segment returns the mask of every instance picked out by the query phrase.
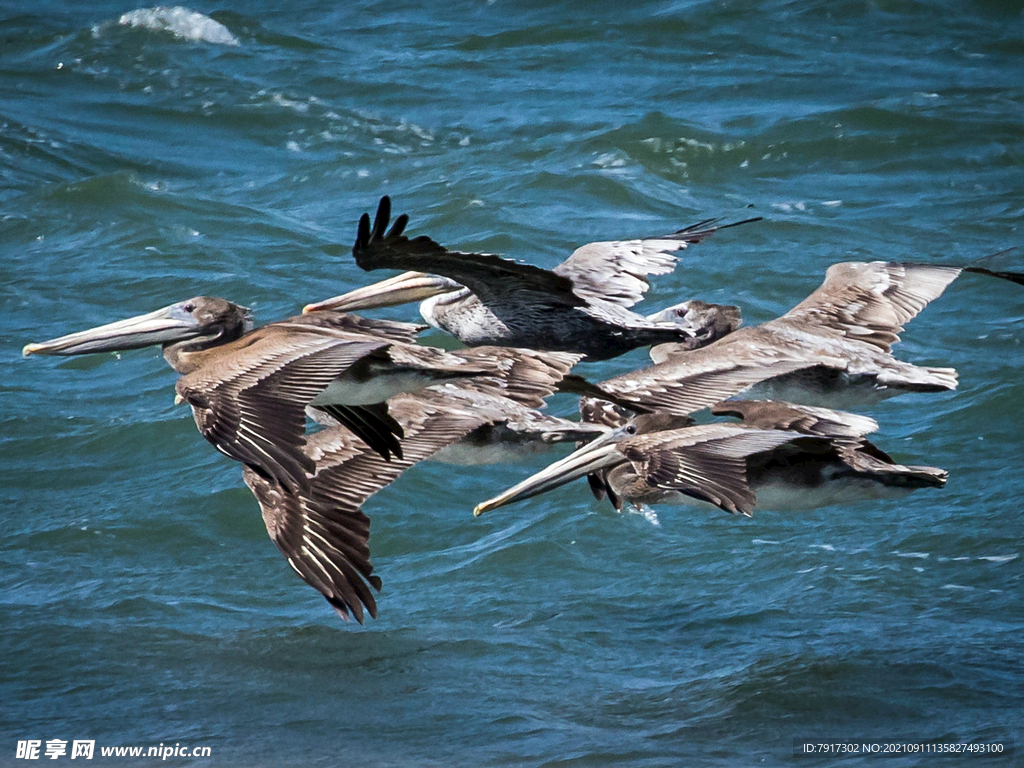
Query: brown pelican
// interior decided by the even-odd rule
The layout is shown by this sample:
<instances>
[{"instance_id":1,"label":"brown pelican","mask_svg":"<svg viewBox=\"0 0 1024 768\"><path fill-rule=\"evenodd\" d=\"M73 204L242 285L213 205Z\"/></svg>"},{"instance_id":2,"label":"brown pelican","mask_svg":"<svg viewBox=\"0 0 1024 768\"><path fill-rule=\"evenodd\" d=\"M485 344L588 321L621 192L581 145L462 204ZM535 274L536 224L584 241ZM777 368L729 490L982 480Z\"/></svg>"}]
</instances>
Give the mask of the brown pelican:
<instances>
[{"instance_id":1,"label":"brown pelican","mask_svg":"<svg viewBox=\"0 0 1024 768\"><path fill-rule=\"evenodd\" d=\"M475 365L439 350L409 343L420 327L333 313L301 316L250 330L250 310L220 298L199 296L150 313L26 347L23 354L70 355L131 349L160 344L166 361L183 377L176 383L178 398L189 403L200 432L220 451L293 491L313 469L313 462L300 450L306 438L306 406L323 408L347 425L385 458L400 453L400 427L387 414L385 398L448 379L492 373L492 366Z\"/></svg>"},{"instance_id":2,"label":"brown pelican","mask_svg":"<svg viewBox=\"0 0 1024 768\"><path fill-rule=\"evenodd\" d=\"M758 219L719 226L711 219L659 238L591 243L576 250L565 262L550 270L492 255L450 251L425 235L411 239L403 234L409 216L401 214L388 231L391 209L389 197L382 197L372 227L367 213L361 217L353 253L359 266L367 270L390 268L417 270L305 307L306 312L328 309L354 310L424 300L419 309L425 320L471 346L485 344L583 353L591 360L608 359L638 347L672 341L692 348L714 340L714 329L696 325L683 313L652 320L629 310L650 287L646 276L671 273L677 262L675 253L706 238L719 229Z\"/></svg>"},{"instance_id":3,"label":"brown pelican","mask_svg":"<svg viewBox=\"0 0 1024 768\"><path fill-rule=\"evenodd\" d=\"M369 519L360 510L365 499L397 478L407 468L486 425L527 418L530 409L521 403L542 404L580 356L511 349L473 349L451 354L409 343L421 327L329 312L301 316L250 331L250 311L220 298L198 297L149 314L25 347L24 354L76 355L161 344L167 360L182 376L176 387L180 397L190 403L199 429L219 450L244 463L243 478L259 501L268 533L300 577L322 593L340 615L363 621L364 609L377 615L371 587L381 588L368 558ZM403 434L402 450L371 450L375 428L393 437ZM341 418L343 423L306 435L306 407L322 418ZM426 386L457 380L467 391L432 391ZM392 395L385 411L370 408L384 395ZM590 425L571 433L571 439L594 432ZM419 398L401 394L412 387L424 390Z\"/></svg>"},{"instance_id":4,"label":"brown pelican","mask_svg":"<svg viewBox=\"0 0 1024 768\"><path fill-rule=\"evenodd\" d=\"M690 350L687 345L666 344L653 347L650 354L656 365L600 382L600 388L650 408L663 408L679 414L691 413L757 384L746 396L753 398L771 398L823 405L846 405L873 401L901 393L953 390L958 382L953 368L921 367L895 359L890 352L906 324L962 272L979 272L1022 283L1024 275L1014 272L998 272L979 267L958 267L888 262L848 262L830 266L823 284L793 309L778 318L757 326L741 328L700 349ZM714 305L705 305L701 312L713 314Z\"/></svg>"},{"instance_id":5,"label":"brown pelican","mask_svg":"<svg viewBox=\"0 0 1024 768\"><path fill-rule=\"evenodd\" d=\"M861 436L835 436L832 424L839 423L838 431L856 433L867 425L837 412L800 413L800 406L792 406L780 423L808 426L806 431L730 423L694 425L688 418L665 413L643 414L632 419L625 426L590 443L569 456L473 509L475 515L552 489L584 475L598 474L618 509L624 500L634 505L709 503L728 512L749 515L756 509L809 509L868 498L887 498L904 494L918 487L942 487L948 474L939 468L901 466ZM761 416L761 423L772 423L771 410L780 406L772 403ZM748 405L745 413L757 412L757 405Z\"/></svg>"}]
</instances>

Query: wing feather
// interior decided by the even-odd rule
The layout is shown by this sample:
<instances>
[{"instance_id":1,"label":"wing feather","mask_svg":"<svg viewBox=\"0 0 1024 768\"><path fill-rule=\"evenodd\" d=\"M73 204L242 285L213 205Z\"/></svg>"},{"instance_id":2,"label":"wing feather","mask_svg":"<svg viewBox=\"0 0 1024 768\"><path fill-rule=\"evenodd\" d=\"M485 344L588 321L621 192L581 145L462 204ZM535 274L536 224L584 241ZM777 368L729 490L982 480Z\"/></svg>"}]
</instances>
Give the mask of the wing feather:
<instances>
[{"instance_id":1,"label":"wing feather","mask_svg":"<svg viewBox=\"0 0 1024 768\"><path fill-rule=\"evenodd\" d=\"M697 244L721 228L714 219L709 219L690 226L671 234L652 238L595 242L584 245L574 251L566 261L554 268L553 272L568 278L572 281L574 292L585 299L608 302L627 308L642 300L650 285L648 276L670 274L678 264L678 253L693 244ZM735 226L747 221L724 226Z\"/></svg>"},{"instance_id":2,"label":"wing feather","mask_svg":"<svg viewBox=\"0 0 1024 768\"><path fill-rule=\"evenodd\" d=\"M875 262L847 262L835 264L828 269L823 284L795 307L772 323L791 323L802 325L823 326L839 331L847 337L873 345L887 352L899 341L899 333L927 304L942 294L944 290L963 270L958 267L879 261Z\"/></svg>"},{"instance_id":3,"label":"wing feather","mask_svg":"<svg viewBox=\"0 0 1024 768\"><path fill-rule=\"evenodd\" d=\"M740 418L747 426L765 429L788 429L810 434L839 437L861 437L877 430L879 424L870 417L826 408L809 406L779 401L731 400L713 405L710 412L717 415L730 415Z\"/></svg>"},{"instance_id":4,"label":"wing feather","mask_svg":"<svg viewBox=\"0 0 1024 768\"><path fill-rule=\"evenodd\" d=\"M292 490L246 466L243 476L260 504L268 533L298 575L323 595L340 616L363 622L365 613L376 618L377 606L371 587L379 590L383 584L373 572L369 546L370 521L361 508L367 499L399 477L407 469L460 438L490 417L486 414L437 397L433 399L404 395L391 399L391 411L404 430L403 455L387 461L341 425L309 435L302 454L315 466L302 489Z\"/></svg>"},{"instance_id":5,"label":"wing feather","mask_svg":"<svg viewBox=\"0 0 1024 768\"><path fill-rule=\"evenodd\" d=\"M697 426L635 436L620 443L619 449L630 461L635 471L650 485L683 493L709 502L728 512L750 515L756 504L756 496L747 481L747 457L802 439L810 440L792 431L750 429L738 425L721 423Z\"/></svg>"},{"instance_id":6,"label":"wing feather","mask_svg":"<svg viewBox=\"0 0 1024 768\"><path fill-rule=\"evenodd\" d=\"M211 363L181 378L177 384L178 394L191 405L199 431L224 454L247 465L258 467L260 472L295 491L313 469L313 463L301 450L305 440L305 406L338 376L364 356L389 344L385 340L326 331L313 327L291 327L286 334L279 326L271 325L246 337L245 343L230 349Z\"/></svg>"},{"instance_id":7,"label":"wing feather","mask_svg":"<svg viewBox=\"0 0 1024 768\"><path fill-rule=\"evenodd\" d=\"M372 228L368 214L364 214L360 220L353 252L357 264L364 270L390 268L431 273L448 277L467 287L488 306L507 302L511 296L524 303L566 306L582 306L586 302L574 293L572 280L537 266L518 262L492 254L469 253L449 250L426 236L410 238L403 234L408 217L400 216L390 231L386 231L391 209L390 199L385 195L380 201Z\"/></svg>"}]
</instances>

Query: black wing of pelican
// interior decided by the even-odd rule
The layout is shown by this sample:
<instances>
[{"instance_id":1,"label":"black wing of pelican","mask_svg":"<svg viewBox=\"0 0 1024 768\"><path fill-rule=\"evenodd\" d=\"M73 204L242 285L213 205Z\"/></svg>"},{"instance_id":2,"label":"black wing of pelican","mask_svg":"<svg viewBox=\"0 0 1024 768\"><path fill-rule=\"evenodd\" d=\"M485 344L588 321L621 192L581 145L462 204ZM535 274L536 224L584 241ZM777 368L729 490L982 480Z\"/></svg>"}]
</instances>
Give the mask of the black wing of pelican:
<instances>
[{"instance_id":1,"label":"black wing of pelican","mask_svg":"<svg viewBox=\"0 0 1024 768\"><path fill-rule=\"evenodd\" d=\"M637 347L672 341L695 346L715 339L707 328L696 328L674 316L649 319L629 310L649 289L648 275L671 273L677 262L676 252L702 240L725 226L710 220L659 238L591 243L578 249L553 271L494 255L451 251L425 236L410 238L404 235L409 216L399 215L390 229L391 200L382 197L372 226L368 214L361 216L353 252L358 264L366 270L389 268L412 270L393 278L304 308L307 312L330 308L358 309L422 300L421 313L430 325L446 330L468 345L490 344L582 353L595 360L612 357Z\"/></svg>"}]
</instances>

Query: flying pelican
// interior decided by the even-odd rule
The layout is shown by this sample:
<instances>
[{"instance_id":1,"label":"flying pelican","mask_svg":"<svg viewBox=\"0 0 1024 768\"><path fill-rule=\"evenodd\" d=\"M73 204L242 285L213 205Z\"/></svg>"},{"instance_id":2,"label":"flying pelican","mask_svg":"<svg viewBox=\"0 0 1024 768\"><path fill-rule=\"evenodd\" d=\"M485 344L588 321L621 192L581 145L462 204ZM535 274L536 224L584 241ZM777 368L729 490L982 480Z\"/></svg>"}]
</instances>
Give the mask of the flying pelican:
<instances>
[{"instance_id":1,"label":"flying pelican","mask_svg":"<svg viewBox=\"0 0 1024 768\"><path fill-rule=\"evenodd\" d=\"M624 499L634 505L708 503L725 511L749 516L756 509L810 509L862 499L895 497L921 487L942 487L948 474L938 468L902 466L857 433L873 427L873 421L836 412L802 411L800 406L787 405L788 412L779 414L782 404L770 403L758 414L758 404L748 404L742 411L764 426L730 423L693 424L689 418L661 412L636 416L621 428L601 437L501 494L476 506L474 515L551 490L583 475L596 474L619 510Z\"/></svg>"},{"instance_id":2,"label":"flying pelican","mask_svg":"<svg viewBox=\"0 0 1024 768\"><path fill-rule=\"evenodd\" d=\"M294 491L315 466L300 449L305 441L307 405L322 408L344 423L384 457L401 454L399 425L388 415L384 401L395 394L449 379L493 373L492 366L475 365L440 350L409 343L421 327L409 324L360 318L340 313L320 313L279 321L251 331L250 310L221 298L200 296L139 316L40 343L25 345L24 355L76 355L162 345L165 360L182 376L176 384L178 399L189 403L199 430L219 451Z\"/></svg>"},{"instance_id":3,"label":"flying pelican","mask_svg":"<svg viewBox=\"0 0 1024 768\"><path fill-rule=\"evenodd\" d=\"M521 403L542 404L581 355L501 348L464 350L453 354L408 343L422 327L325 311L274 323L252 331L250 310L217 297L197 297L148 314L25 347L24 354L73 355L162 345L165 358L182 376L176 387L179 397L190 403L200 432L221 451L244 464L243 477L260 504L269 535L301 578L321 592L340 615L363 621L364 607L375 617L376 605L370 587L381 588L368 558L369 519L361 511L362 503L409 467L481 427L521 418L532 409ZM340 418L343 423L306 435L306 408L322 419ZM429 391L430 384L459 381L473 394ZM403 443L381 451L376 444L377 432L404 436ZM591 424L571 432L572 439L594 432ZM392 396L385 408L375 409L378 397ZM401 394L410 389L424 390L419 399Z\"/></svg>"},{"instance_id":4,"label":"flying pelican","mask_svg":"<svg viewBox=\"0 0 1024 768\"><path fill-rule=\"evenodd\" d=\"M641 300L649 285L647 275L668 274L677 266L676 252L699 242L720 229L758 220L754 219L723 225L707 220L659 238L591 243L578 249L553 271L492 255L450 251L425 235L411 239L403 234L409 216L399 215L389 231L391 200L386 196L381 199L372 227L367 213L361 217L353 253L359 266L367 270L390 268L417 270L305 307L304 312L332 309L356 310L423 300L419 310L428 324L450 333L468 346L487 344L584 353L590 361L611 358L635 348L670 341L694 347L713 342L715 329L698 326L683 313L653 321L628 309Z\"/></svg>"},{"instance_id":5,"label":"flying pelican","mask_svg":"<svg viewBox=\"0 0 1024 768\"><path fill-rule=\"evenodd\" d=\"M894 358L890 351L906 324L963 272L978 272L1024 284L1023 273L999 272L980 267L940 266L879 261L838 263L830 267L821 286L789 312L764 324L740 328L705 347L691 350L687 345L667 344L652 347L650 354L655 365L598 383L601 389L650 408L670 410L683 416L749 389L746 396L751 399L772 398L814 405L848 407L905 393L951 390L957 386L957 374L953 368L921 367ZM715 311L715 305L704 305L705 324Z\"/></svg>"}]
</instances>

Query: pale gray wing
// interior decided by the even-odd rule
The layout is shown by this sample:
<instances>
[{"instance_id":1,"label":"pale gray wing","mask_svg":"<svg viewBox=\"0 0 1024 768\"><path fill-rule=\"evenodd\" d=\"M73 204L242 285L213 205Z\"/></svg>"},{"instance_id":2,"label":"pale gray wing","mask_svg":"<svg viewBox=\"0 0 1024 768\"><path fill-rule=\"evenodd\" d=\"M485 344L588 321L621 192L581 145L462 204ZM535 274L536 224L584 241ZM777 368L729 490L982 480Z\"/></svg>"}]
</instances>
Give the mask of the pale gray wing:
<instances>
[{"instance_id":1,"label":"pale gray wing","mask_svg":"<svg viewBox=\"0 0 1024 768\"><path fill-rule=\"evenodd\" d=\"M620 405L634 403L642 408L667 410L678 415L687 415L734 396L762 381L808 367L811 362L798 356L787 356L784 352L759 343L761 332L757 327L729 335L709 346L673 355L652 366L605 380L597 385L600 389L615 395Z\"/></svg>"},{"instance_id":2,"label":"pale gray wing","mask_svg":"<svg viewBox=\"0 0 1024 768\"><path fill-rule=\"evenodd\" d=\"M858 339L888 352L899 339L899 333L928 303L942 294L944 290L963 270L959 267L878 261L874 262L843 262L830 266L822 285L790 311L769 323L823 326L839 331L848 338Z\"/></svg>"},{"instance_id":3,"label":"pale gray wing","mask_svg":"<svg viewBox=\"0 0 1024 768\"><path fill-rule=\"evenodd\" d=\"M841 437L860 437L878 430L878 423L870 417L831 409L770 400L730 400L712 405L711 412L717 415L728 415L738 417L748 426L763 429L789 429L808 434Z\"/></svg>"},{"instance_id":4,"label":"pale gray wing","mask_svg":"<svg viewBox=\"0 0 1024 768\"><path fill-rule=\"evenodd\" d=\"M651 238L596 242L584 245L574 251L566 261L554 268L553 272L571 279L575 293L589 300L604 301L628 308L640 301L650 286L648 276L670 274L678 264L677 253L705 239L722 227L717 225L717 220L709 219L665 236Z\"/></svg>"}]
</instances>

